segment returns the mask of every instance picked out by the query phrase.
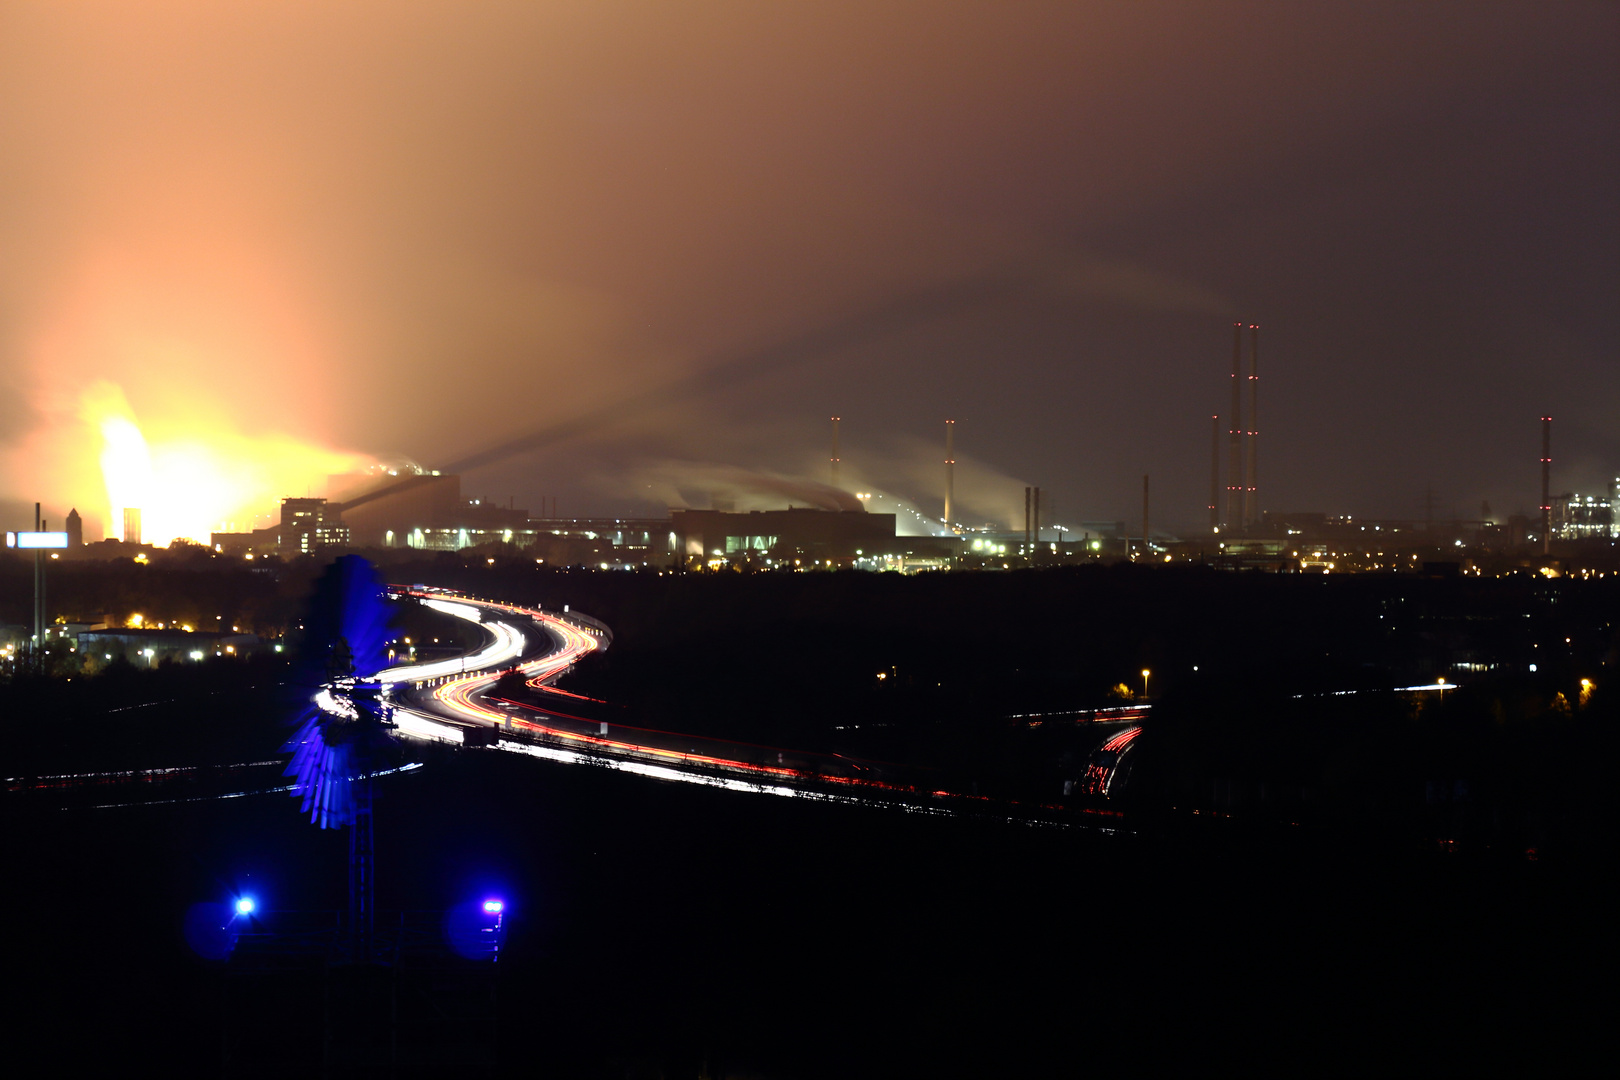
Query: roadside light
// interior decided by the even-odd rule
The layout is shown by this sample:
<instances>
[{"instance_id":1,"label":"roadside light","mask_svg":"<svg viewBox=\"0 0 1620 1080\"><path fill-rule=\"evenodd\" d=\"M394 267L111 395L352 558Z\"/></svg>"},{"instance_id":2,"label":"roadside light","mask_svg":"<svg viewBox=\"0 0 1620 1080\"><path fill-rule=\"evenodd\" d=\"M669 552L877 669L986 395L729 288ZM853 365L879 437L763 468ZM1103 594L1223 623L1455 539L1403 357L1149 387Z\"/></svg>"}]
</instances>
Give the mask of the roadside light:
<instances>
[{"instance_id":1,"label":"roadside light","mask_svg":"<svg viewBox=\"0 0 1620 1080\"><path fill-rule=\"evenodd\" d=\"M1141 673L1143 680L1143 696L1145 699L1148 695L1148 686L1150 674L1151 674L1150 669L1142 669Z\"/></svg>"},{"instance_id":2,"label":"roadside light","mask_svg":"<svg viewBox=\"0 0 1620 1080\"><path fill-rule=\"evenodd\" d=\"M499 915L504 912L504 901L497 899L488 899L483 902L482 909L486 914Z\"/></svg>"},{"instance_id":3,"label":"roadside light","mask_svg":"<svg viewBox=\"0 0 1620 1080\"><path fill-rule=\"evenodd\" d=\"M237 916L242 917L251 916L256 909L256 902L251 896L242 896L237 899L234 904L234 909Z\"/></svg>"}]
</instances>

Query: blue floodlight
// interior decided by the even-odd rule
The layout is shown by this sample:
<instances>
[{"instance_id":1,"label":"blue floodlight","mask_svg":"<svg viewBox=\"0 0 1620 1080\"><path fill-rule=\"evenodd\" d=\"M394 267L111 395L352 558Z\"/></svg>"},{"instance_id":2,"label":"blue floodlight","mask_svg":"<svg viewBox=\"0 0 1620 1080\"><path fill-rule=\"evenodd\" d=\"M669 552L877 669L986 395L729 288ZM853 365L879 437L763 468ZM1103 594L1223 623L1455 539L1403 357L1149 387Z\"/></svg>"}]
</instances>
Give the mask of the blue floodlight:
<instances>
[{"instance_id":1,"label":"blue floodlight","mask_svg":"<svg viewBox=\"0 0 1620 1080\"><path fill-rule=\"evenodd\" d=\"M480 961L494 961L498 959L505 932L506 900L502 897L485 895L483 899L469 899L458 904L446 911L444 923L445 941L455 952L466 959Z\"/></svg>"},{"instance_id":2,"label":"blue floodlight","mask_svg":"<svg viewBox=\"0 0 1620 1080\"><path fill-rule=\"evenodd\" d=\"M251 897L245 896L241 896L235 902L234 907L235 911L238 916L249 916L254 913L256 906L255 900Z\"/></svg>"}]
</instances>

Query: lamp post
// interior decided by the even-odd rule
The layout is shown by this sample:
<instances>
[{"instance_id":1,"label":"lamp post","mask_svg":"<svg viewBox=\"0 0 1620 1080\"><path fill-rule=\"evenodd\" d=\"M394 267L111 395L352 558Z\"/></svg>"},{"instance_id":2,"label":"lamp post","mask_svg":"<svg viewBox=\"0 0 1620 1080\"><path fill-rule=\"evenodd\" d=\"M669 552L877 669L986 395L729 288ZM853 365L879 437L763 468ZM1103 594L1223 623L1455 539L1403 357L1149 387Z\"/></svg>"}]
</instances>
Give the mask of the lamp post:
<instances>
[{"instance_id":1,"label":"lamp post","mask_svg":"<svg viewBox=\"0 0 1620 1080\"><path fill-rule=\"evenodd\" d=\"M1143 695L1144 701L1148 696L1148 689L1150 673L1150 669L1142 669L1141 673L1143 681Z\"/></svg>"},{"instance_id":2,"label":"lamp post","mask_svg":"<svg viewBox=\"0 0 1620 1080\"><path fill-rule=\"evenodd\" d=\"M34 560L34 584L33 635L31 639L32 660L42 670L47 625L45 593L45 564L42 558L43 549L65 549L69 546L67 532L45 532L45 521L40 516L41 504L36 503L34 531L8 532L4 535L7 548L32 549Z\"/></svg>"}]
</instances>

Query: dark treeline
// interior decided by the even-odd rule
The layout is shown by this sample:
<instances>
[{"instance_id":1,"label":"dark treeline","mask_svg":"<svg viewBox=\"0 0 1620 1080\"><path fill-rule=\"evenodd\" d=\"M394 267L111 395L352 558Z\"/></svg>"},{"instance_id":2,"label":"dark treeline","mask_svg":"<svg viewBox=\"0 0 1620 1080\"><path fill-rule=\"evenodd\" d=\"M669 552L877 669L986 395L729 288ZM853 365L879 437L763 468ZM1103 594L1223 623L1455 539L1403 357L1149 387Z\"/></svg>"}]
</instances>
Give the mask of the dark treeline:
<instances>
[{"instance_id":1,"label":"dark treeline","mask_svg":"<svg viewBox=\"0 0 1620 1080\"><path fill-rule=\"evenodd\" d=\"M1150 820L1174 806L1276 826L1301 826L1367 840L1395 837L1436 842L1446 849L1494 850L1510 857L1608 858L1617 808L1609 773L1616 758L1620 713L1613 687L1591 692L1584 703L1534 675L1492 675L1445 695L1384 693L1295 697L1254 692L1246 685L1209 683L1165 699L1147 727L1124 801Z\"/></svg>"},{"instance_id":2,"label":"dark treeline","mask_svg":"<svg viewBox=\"0 0 1620 1080\"><path fill-rule=\"evenodd\" d=\"M223 658L199 664L165 664L150 670L118 660L93 677L49 677L22 675L0 682L0 769L8 776L32 776L62 772L92 772L219 764L274 758L291 731L290 720L311 691L288 683L289 665L279 655L267 654L243 659Z\"/></svg>"},{"instance_id":3,"label":"dark treeline","mask_svg":"<svg viewBox=\"0 0 1620 1080\"><path fill-rule=\"evenodd\" d=\"M264 565L222 558L203 548L178 543L169 550L157 552L146 565L130 559L53 561L48 564L46 582L48 609L53 617L70 622L99 623L107 619L120 626L133 614L141 614L148 624L189 625L200 631L230 631L232 627L274 638L296 626L314 581L324 565L308 558L287 563L272 559ZM31 616L33 581L32 561L8 552L0 558L0 623L27 625Z\"/></svg>"}]
</instances>

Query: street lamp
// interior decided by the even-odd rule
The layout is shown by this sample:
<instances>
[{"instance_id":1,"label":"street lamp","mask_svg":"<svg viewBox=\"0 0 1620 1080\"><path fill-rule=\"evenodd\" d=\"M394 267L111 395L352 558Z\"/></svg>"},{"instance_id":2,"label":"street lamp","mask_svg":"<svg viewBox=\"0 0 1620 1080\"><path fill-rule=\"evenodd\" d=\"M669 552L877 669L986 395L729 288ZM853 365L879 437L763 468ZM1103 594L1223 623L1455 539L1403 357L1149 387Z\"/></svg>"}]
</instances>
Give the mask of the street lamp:
<instances>
[{"instance_id":1,"label":"street lamp","mask_svg":"<svg viewBox=\"0 0 1620 1080\"><path fill-rule=\"evenodd\" d=\"M1145 700L1148 696L1148 688L1150 673L1150 669L1142 669L1141 673L1143 680L1143 697Z\"/></svg>"}]
</instances>

